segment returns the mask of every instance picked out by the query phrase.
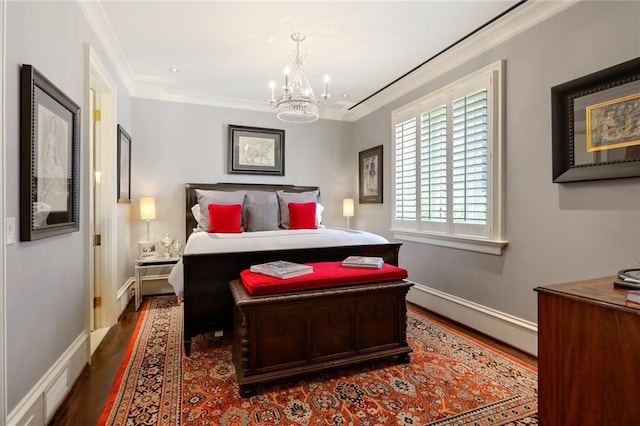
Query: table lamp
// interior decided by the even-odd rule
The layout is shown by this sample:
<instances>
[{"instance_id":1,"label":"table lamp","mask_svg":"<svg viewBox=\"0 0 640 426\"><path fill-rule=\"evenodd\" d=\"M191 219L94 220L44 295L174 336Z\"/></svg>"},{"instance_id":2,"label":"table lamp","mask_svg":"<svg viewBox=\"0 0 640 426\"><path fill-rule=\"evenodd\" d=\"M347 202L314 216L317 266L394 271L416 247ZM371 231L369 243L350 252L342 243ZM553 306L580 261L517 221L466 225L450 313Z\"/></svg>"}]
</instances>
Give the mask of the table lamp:
<instances>
[{"instance_id":1,"label":"table lamp","mask_svg":"<svg viewBox=\"0 0 640 426\"><path fill-rule=\"evenodd\" d=\"M156 218L155 207L155 199L152 197L145 197L140 199L140 216L142 220L146 220L147 224L147 233L146 240L149 241L150 239L150 220L154 219Z\"/></svg>"},{"instance_id":2,"label":"table lamp","mask_svg":"<svg viewBox=\"0 0 640 426\"><path fill-rule=\"evenodd\" d=\"M348 198L343 200L343 216L347 218L347 229L350 229L350 218L354 216L354 199L350 198Z\"/></svg>"}]
</instances>

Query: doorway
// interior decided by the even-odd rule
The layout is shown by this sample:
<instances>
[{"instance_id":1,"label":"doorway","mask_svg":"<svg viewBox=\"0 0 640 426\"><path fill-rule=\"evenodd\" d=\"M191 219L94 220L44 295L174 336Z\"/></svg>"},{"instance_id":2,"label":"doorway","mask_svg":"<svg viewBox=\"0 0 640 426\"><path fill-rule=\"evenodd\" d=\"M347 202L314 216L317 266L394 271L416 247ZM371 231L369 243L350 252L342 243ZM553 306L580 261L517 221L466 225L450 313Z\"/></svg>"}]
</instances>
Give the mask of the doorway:
<instances>
[{"instance_id":1,"label":"doorway","mask_svg":"<svg viewBox=\"0 0 640 426\"><path fill-rule=\"evenodd\" d=\"M100 156L101 150L101 127L101 109L96 106L101 104L100 97L92 86L90 90L91 136L92 168L91 183L93 196L91 197L92 207L91 221L92 225L93 265L90 269L92 270L91 284L92 298L90 324L90 340L91 354L93 354L105 336L109 329L104 318L104 312L102 308L102 299L104 283L102 271L104 270L101 241L103 229L102 189L102 164Z\"/></svg>"},{"instance_id":2,"label":"doorway","mask_svg":"<svg viewBox=\"0 0 640 426\"><path fill-rule=\"evenodd\" d=\"M115 249L116 233L116 201L115 197L116 165L115 155L116 149L116 87L100 60L91 47L87 45L87 52L89 76L88 101L90 108L89 118L90 184L90 210L89 217L90 235L89 298L88 319L91 336L90 350L92 355L108 331L117 321L116 253Z\"/></svg>"}]
</instances>

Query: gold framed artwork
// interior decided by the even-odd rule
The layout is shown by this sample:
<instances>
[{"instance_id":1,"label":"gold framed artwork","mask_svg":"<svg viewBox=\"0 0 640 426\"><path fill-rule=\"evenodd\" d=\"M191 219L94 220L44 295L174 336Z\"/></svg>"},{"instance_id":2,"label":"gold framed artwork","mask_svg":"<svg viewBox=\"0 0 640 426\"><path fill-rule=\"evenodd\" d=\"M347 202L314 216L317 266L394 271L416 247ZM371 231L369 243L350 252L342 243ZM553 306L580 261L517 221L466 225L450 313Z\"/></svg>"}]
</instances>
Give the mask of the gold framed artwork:
<instances>
[{"instance_id":1,"label":"gold framed artwork","mask_svg":"<svg viewBox=\"0 0 640 426\"><path fill-rule=\"evenodd\" d=\"M586 108L587 120L587 151L591 152L637 145L640 145L640 92L635 94L630 95L589 106Z\"/></svg>"}]
</instances>

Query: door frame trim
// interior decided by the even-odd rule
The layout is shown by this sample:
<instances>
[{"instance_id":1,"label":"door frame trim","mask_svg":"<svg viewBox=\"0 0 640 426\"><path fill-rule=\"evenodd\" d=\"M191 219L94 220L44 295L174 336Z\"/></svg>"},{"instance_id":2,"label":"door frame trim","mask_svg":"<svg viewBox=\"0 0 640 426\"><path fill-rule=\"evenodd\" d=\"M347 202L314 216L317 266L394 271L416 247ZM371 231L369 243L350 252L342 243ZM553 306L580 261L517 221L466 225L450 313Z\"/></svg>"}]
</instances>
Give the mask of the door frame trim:
<instances>
[{"instance_id":1,"label":"door frame trim","mask_svg":"<svg viewBox=\"0 0 640 426\"><path fill-rule=\"evenodd\" d=\"M98 214L102 214L104 228L102 234L101 271L94 271L95 260L93 246L94 214L94 201L95 193L92 182L90 182L89 221L89 230L86 242L90 260L88 265L89 299L87 304L86 329L90 333L91 316L93 312L93 295L94 273L99 273L103 277L102 300L102 316L99 327L110 327L117 323L118 313L116 308L117 300L117 252L116 248L117 234L116 169L116 123L117 87L110 75L97 54L90 44L85 44L86 70L85 105L90 105L91 89L96 92L96 103L95 107L101 109L100 142L100 147L94 148L93 132L90 130L89 157L90 179L94 180L94 157L96 153L94 149L99 149L100 167L102 175L101 189L100 193L102 209ZM84 115L86 128L92 129L93 114L89 113Z\"/></svg>"}]
</instances>

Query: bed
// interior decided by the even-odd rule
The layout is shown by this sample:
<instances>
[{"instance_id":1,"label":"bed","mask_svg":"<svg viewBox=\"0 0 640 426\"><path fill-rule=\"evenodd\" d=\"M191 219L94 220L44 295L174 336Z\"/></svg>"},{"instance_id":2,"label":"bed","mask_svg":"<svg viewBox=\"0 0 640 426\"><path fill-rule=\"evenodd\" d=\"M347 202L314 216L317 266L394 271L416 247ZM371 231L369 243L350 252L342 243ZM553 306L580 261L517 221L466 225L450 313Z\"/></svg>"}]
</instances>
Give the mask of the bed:
<instances>
[{"instance_id":1,"label":"bed","mask_svg":"<svg viewBox=\"0 0 640 426\"><path fill-rule=\"evenodd\" d=\"M194 216L193 207L198 205L198 193L205 191L238 193L244 191L254 193L305 194L316 193L316 202L321 203L318 187L310 186L228 183L202 184L186 183L185 188L185 229L187 243L181 260L172 271L169 281L183 301L184 329L183 336L186 356L190 356L191 339L200 333L232 331L234 323L234 302L229 283L239 277L241 271L255 264L278 260L286 260L299 263L340 261L350 255L382 256L387 264L398 265L398 257L401 243L390 242L377 235L360 231L323 228L316 230L268 230L235 234L222 234L202 232L195 232L199 225Z\"/></svg>"}]
</instances>

